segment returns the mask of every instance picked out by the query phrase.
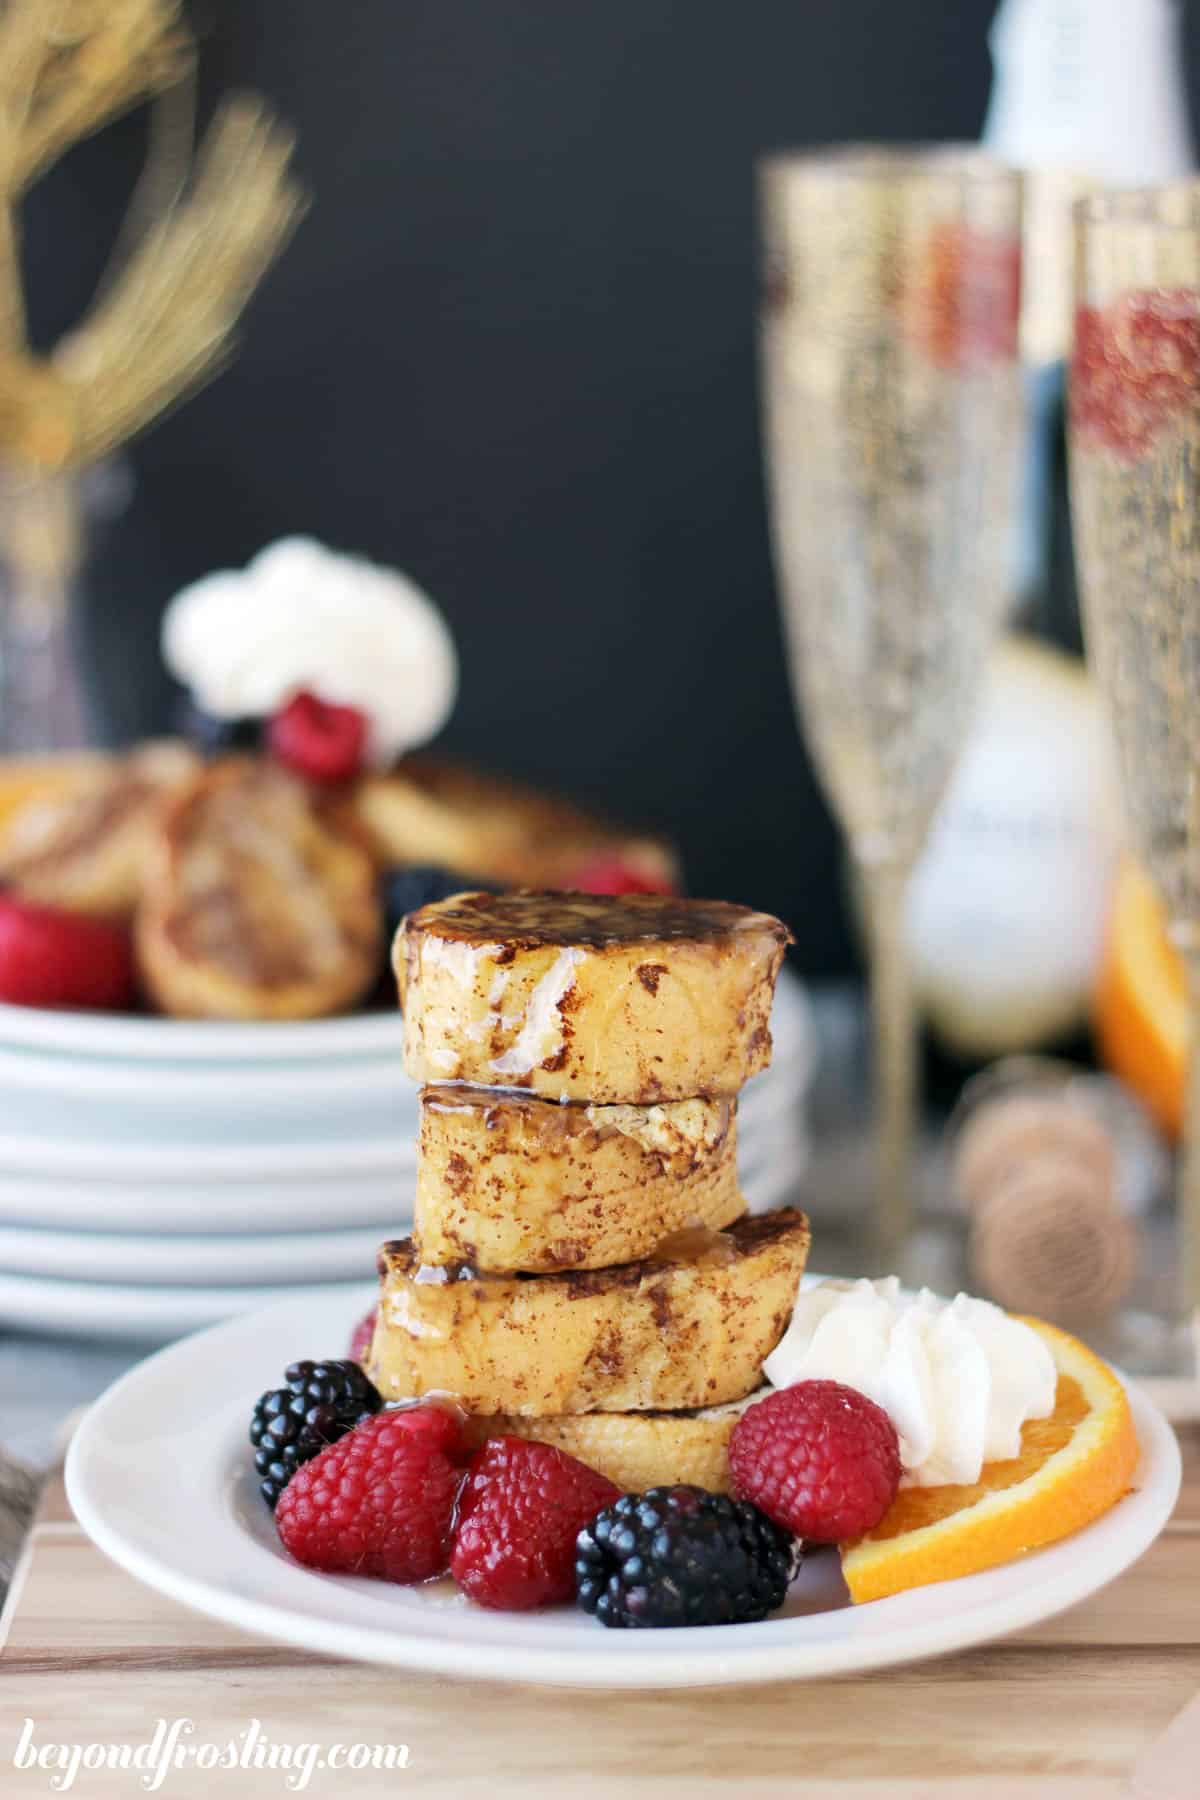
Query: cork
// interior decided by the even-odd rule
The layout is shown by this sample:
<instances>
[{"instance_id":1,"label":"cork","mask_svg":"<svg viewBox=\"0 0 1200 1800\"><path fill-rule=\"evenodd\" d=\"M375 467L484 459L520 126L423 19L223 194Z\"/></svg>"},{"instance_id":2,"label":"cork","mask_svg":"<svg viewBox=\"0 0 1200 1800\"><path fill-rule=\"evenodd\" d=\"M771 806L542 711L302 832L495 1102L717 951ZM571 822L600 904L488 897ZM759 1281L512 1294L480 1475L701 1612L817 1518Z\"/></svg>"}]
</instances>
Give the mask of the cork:
<instances>
[{"instance_id":1,"label":"cork","mask_svg":"<svg viewBox=\"0 0 1200 1800\"><path fill-rule=\"evenodd\" d=\"M967 1248L973 1283L1008 1310L1032 1313L1071 1329L1092 1324L1110 1314L1127 1295L1137 1270L1138 1241L1135 1226L1117 1209L1111 1188L1097 1183L1088 1164L1065 1149L1048 1149L1021 1167L1015 1167L974 1202Z\"/></svg>"}]
</instances>

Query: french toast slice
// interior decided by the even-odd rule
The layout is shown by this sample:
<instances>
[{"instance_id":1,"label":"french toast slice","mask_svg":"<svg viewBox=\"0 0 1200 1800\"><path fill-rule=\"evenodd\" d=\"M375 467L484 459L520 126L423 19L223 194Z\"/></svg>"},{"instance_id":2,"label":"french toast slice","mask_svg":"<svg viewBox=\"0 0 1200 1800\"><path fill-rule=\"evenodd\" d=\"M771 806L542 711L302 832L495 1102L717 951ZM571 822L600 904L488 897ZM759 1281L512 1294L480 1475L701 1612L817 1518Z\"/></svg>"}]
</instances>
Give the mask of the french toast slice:
<instances>
[{"instance_id":1,"label":"french toast slice","mask_svg":"<svg viewBox=\"0 0 1200 1800\"><path fill-rule=\"evenodd\" d=\"M550 1100L649 1106L661 1101L736 1093L771 1058L769 1021L775 982L790 935L779 919L728 903L639 895L612 897L522 891L510 894L464 893L421 908L401 922L393 953L405 1023L405 1068L420 1083L454 1082L522 1088Z\"/></svg>"},{"instance_id":2,"label":"french toast slice","mask_svg":"<svg viewBox=\"0 0 1200 1800\"><path fill-rule=\"evenodd\" d=\"M735 1099L669 1101L652 1107L561 1105L524 1094L494 1089L446 1086L422 1089L413 1231L426 1264L466 1263L483 1272L550 1272L567 1269L597 1269L635 1261L651 1253L663 1238L693 1224L720 1230L746 1210L737 1182Z\"/></svg>"},{"instance_id":3,"label":"french toast slice","mask_svg":"<svg viewBox=\"0 0 1200 1800\"><path fill-rule=\"evenodd\" d=\"M497 1415L469 1417L467 1428L473 1443L480 1444L497 1435L514 1435L551 1444L604 1475L624 1492L640 1492L658 1485L691 1484L713 1492L731 1492L728 1448L734 1427L746 1409L775 1391L765 1384L740 1400L693 1411L569 1414L543 1418Z\"/></svg>"},{"instance_id":4,"label":"french toast slice","mask_svg":"<svg viewBox=\"0 0 1200 1800\"><path fill-rule=\"evenodd\" d=\"M195 752L179 741L152 742L126 754L82 756L30 783L28 794L7 813L0 828L0 881L31 901L93 915L130 917L136 908L152 856L159 818L167 799L192 777L200 764Z\"/></svg>"},{"instance_id":5,"label":"french toast slice","mask_svg":"<svg viewBox=\"0 0 1200 1800\"><path fill-rule=\"evenodd\" d=\"M166 1012L183 1017L290 1020L327 1015L356 1003L377 979L382 940L382 920L373 857L309 786L267 759L231 757L206 767L169 803L134 930L140 966L150 995Z\"/></svg>"},{"instance_id":6,"label":"french toast slice","mask_svg":"<svg viewBox=\"0 0 1200 1800\"><path fill-rule=\"evenodd\" d=\"M587 862L603 855L619 856L623 866L655 885L677 889L680 877L677 860L665 842L645 835L633 835L590 814L559 797L439 756L416 755L403 758L394 770L364 776L355 787L352 801L384 864L429 863L506 885L553 888L572 886Z\"/></svg>"},{"instance_id":7,"label":"french toast slice","mask_svg":"<svg viewBox=\"0 0 1200 1800\"><path fill-rule=\"evenodd\" d=\"M380 1253L381 1291L368 1369L385 1399L416 1398L433 1391L455 1395L468 1412L529 1417L588 1412L662 1411L711 1406L743 1397L761 1384L763 1363L789 1322L809 1247L808 1224L802 1212L786 1209L755 1217L741 1216L725 1233L689 1232L667 1240L652 1257L614 1268L534 1276L486 1276L465 1268L423 1266L412 1238L385 1244Z\"/></svg>"}]
</instances>

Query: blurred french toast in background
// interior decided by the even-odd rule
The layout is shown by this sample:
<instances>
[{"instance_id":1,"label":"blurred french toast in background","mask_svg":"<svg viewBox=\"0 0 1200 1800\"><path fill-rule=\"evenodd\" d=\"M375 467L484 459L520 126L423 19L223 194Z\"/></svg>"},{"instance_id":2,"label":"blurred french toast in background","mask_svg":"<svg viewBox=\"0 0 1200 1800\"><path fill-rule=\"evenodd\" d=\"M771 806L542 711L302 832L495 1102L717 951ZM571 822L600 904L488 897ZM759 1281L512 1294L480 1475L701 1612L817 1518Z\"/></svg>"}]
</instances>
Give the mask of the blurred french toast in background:
<instances>
[{"instance_id":1,"label":"blurred french toast in background","mask_svg":"<svg viewBox=\"0 0 1200 1800\"><path fill-rule=\"evenodd\" d=\"M125 751L0 762L0 883L7 903L102 918L132 930L145 1002L175 1016L251 1019L319 1017L351 1008L374 992L385 969L384 944L404 913L465 886L582 888L603 892L671 892L680 884L679 862L665 841L621 831L559 797L439 756L406 756L393 768L322 782L287 764L267 744L207 759L183 740L163 740Z\"/></svg>"},{"instance_id":2,"label":"blurred french toast in background","mask_svg":"<svg viewBox=\"0 0 1200 1800\"><path fill-rule=\"evenodd\" d=\"M419 750L446 725L458 690L458 658L450 630L435 603L402 572L293 536L268 545L243 568L213 571L176 593L162 617L163 662L182 689L182 737L119 751L0 762L0 998L27 1004L95 1006L96 983L82 976L95 945L82 942L81 915L128 934L125 963L135 960L145 1004L172 1015L246 1020L315 1018L346 1010L380 995L388 978L384 950L404 915L462 889L577 889L606 894L675 894L682 881L677 857L664 841L605 822L559 796ZM127 981L100 990L129 999Z\"/></svg>"},{"instance_id":3,"label":"blurred french toast in background","mask_svg":"<svg viewBox=\"0 0 1200 1800\"><path fill-rule=\"evenodd\" d=\"M181 741L150 742L127 754L105 756L100 754L0 767L0 882L28 899L70 911L130 918L137 907L157 828L161 803L200 767L200 757Z\"/></svg>"},{"instance_id":4,"label":"blurred french toast in background","mask_svg":"<svg viewBox=\"0 0 1200 1800\"><path fill-rule=\"evenodd\" d=\"M443 757L411 755L389 772L366 775L356 786L353 805L384 863L436 865L495 881L498 885L540 888L589 888L589 877L622 875L627 889L668 892L678 889L680 873L675 855L663 840L630 834L586 812L561 797Z\"/></svg>"}]
</instances>

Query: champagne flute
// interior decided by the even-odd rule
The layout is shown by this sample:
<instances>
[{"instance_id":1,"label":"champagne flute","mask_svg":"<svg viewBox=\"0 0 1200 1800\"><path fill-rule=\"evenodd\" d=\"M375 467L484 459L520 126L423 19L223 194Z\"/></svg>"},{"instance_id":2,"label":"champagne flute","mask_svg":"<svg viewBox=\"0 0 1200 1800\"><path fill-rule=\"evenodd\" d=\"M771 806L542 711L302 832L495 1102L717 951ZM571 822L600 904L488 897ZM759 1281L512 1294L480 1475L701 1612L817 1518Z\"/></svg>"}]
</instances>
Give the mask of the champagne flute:
<instances>
[{"instance_id":1,"label":"champagne flute","mask_svg":"<svg viewBox=\"0 0 1200 1800\"><path fill-rule=\"evenodd\" d=\"M1129 832L1165 903L1172 937L1188 971L1191 1047L1179 1208L1187 1305L1200 1303L1200 1000L1200 524L1200 186L1185 183L1153 190L1093 194L1076 205L1076 326L1069 387L1069 437L1072 514L1089 661L1099 678L1113 729Z\"/></svg>"},{"instance_id":2,"label":"champagne flute","mask_svg":"<svg viewBox=\"0 0 1200 1800\"><path fill-rule=\"evenodd\" d=\"M775 556L794 688L807 741L829 799L847 835L868 929L879 1119L878 1252L893 1264L911 1229L916 1087L915 1023L904 914L910 875L967 732L1008 592L1009 551L1021 445L1022 393L1018 359L1021 178L976 150L954 147L888 149L867 145L767 159L761 181L767 266L762 336L768 471Z\"/></svg>"}]
</instances>

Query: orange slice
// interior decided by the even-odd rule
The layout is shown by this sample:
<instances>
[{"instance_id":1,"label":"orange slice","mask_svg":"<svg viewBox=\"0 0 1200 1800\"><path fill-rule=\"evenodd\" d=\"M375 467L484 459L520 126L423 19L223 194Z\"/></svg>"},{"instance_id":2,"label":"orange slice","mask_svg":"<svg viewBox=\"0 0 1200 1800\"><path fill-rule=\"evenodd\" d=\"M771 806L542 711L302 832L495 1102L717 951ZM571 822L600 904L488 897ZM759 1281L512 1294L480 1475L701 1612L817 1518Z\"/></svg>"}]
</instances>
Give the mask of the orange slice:
<instances>
[{"instance_id":1,"label":"orange slice","mask_svg":"<svg viewBox=\"0 0 1200 1800\"><path fill-rule=\"evenodd\" d=\"M1093 1003L1093 1025L1103 1061L1139 1095L1165 1130L1177 1137L1182 1123L1188 1044L1186 980L1183 963L1168 938L1165 913L1152 882L1138 866L1127 859L1118 873L1105 951Z\"/></svg>"},{"instance_id":2,"label":"orange slice","mask_svg":"<svg viewBox=\"0 0 1200 1800\"><path fill-rule=\"evenodd\" d=\"M1046 1419L1026 1422L1018 1457L984 1465L978 1484L903 1488L877 1529L842 1550L842 1571L854 1603L879 1599L913 1587L951 1579L1001 1564L1072 1534L1107 1511L1128 1489L1139 1453L1127 1395L1118 1378L1076 1338L1037 1319L1026 1320L1048 1344L1059 1372L1055 1411Z\"/></svg>"}]
</instances>

